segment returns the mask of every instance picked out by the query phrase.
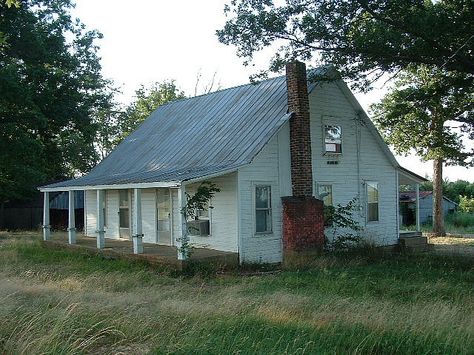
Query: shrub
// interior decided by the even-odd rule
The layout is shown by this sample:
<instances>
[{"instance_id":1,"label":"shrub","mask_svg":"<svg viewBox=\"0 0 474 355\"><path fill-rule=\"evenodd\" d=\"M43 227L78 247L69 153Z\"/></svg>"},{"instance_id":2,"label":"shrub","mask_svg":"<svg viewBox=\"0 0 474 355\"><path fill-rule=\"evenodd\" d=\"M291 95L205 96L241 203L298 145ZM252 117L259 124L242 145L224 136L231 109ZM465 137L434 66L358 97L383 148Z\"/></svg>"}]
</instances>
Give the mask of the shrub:
<instances>
[{"instance_id":1,"label":"shrub","mask_svg":"<svg viewBox=\"0 0 474 355\"><path fill-rule=\"evenodd\" d=\"M445 220L447 225L452 225L456 227L473 227L474 225L474 213L460 212L454 212L456 213L449 214L446 216L446 220Z\"/></svg>"},{"instance_id":2,"label":"shrub","mask_svg":"<svg viewBox=\"0 0 474 355\"><path fill-rule=\"evenodd\" d=\"M474 212L474 198L469 198L466 196L460 196L460 201L459 206L461 211L464 212L473 214Z\"/></svg>"}]
</instances>

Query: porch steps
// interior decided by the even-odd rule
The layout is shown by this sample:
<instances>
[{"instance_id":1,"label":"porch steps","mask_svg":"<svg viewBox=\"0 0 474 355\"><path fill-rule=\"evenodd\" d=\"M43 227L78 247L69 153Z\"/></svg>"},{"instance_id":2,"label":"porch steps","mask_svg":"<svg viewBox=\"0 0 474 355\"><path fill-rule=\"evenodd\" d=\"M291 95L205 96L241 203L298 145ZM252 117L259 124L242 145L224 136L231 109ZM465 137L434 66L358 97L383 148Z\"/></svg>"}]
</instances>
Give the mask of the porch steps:
<instances>
[{"instance_id":1,"label":"porch steps","mask_svg":"<svg viewBox=\"0 0 474 355\"><path fill-rule=\"evenodd\" d=\"M406 235L400 236L399 241L400 248L402 251L413 252L420 252L429 251L433 249L433 245L428 243L428 238L418 233L418 235Z\"/></svg>"}]
</instances>

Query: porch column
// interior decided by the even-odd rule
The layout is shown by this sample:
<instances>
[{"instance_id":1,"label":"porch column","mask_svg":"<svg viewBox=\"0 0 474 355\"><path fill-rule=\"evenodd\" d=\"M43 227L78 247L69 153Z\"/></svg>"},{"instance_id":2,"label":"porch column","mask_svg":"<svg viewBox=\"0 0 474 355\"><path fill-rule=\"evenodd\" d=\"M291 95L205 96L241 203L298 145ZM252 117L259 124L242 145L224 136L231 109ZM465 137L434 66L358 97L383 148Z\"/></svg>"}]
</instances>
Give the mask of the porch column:
<instances>
[{"instance_id":1,"label":"porch column","mask_svg":"<svg viewBox=\"0 0 474 355\"><path fill-rule=\"evenodd\" d=\"M415 187L416 193L416 231L419 232L421 231L420 224L420 208L419 185L421 184L417 183L416 183Z\"/></svg>"},{"instance_id":2,"label":"porch column","mask_svg":"<svg viewBox=\"0 0 474 355\"><path fill-rule=\"evenodd\" d=\"M44 194L43 216L43 227L42 225L43 231L43 240L47 241L48 240L49 240L51 235L50 230L50 221L49 196L49 192L44 191L46 192L42 193Z\"/></svg>"},{"instance_id":3,"label":"porch column","mask_svg":"<svg viewBox=\"0 0 474 355\"><path fill-rule=\"evenodd\" d=\"M105 240L104 219L104 212L103 208L104 198L104 191L102 190L97 190L97 232L96 230L97 236L97 248L102 250L105 246Z\"/></svg>"},{"instance_id":4,"label":"porch column","mask_svg":"<svg viewBox=\"0 0 474 355\"><path fill-rule=\"evenodd\" d=\"M75 244L76 242L76 237L75 218L75 206L74 195L75 197L74 191L69 191L68 215L68 234L69 244Z\"/></svg>"},{"instance_id":5,"label":"porch column","mask_svg":"<svg viewBox=\"0 0 474 355\"><path fill-rule=\"evenodd\" d=\"M135 228L135 233L132 237L133 243L133 250L134 254L143 254L143 244L142 240L143 236L142 229L142 224L141 201L141 189L134 188L134 199L133 220L133 224Z\"/></svg>"},{"instance_id":6,"label":"porch column","mask_svg":"<svg viewBox=\"0 0 474 355\"><path fill-rule=\"evenodd\" d=\"M183 183L178 190L178 205L180 212L179 216L180 220L181 228L181 235L176 239L177 243L178 253L178 260L186 260L188 257L188 252L187 248L188 240L187 229L186 216L183 209L186 205L186 191Z\"/></svg>"}]
</instances>

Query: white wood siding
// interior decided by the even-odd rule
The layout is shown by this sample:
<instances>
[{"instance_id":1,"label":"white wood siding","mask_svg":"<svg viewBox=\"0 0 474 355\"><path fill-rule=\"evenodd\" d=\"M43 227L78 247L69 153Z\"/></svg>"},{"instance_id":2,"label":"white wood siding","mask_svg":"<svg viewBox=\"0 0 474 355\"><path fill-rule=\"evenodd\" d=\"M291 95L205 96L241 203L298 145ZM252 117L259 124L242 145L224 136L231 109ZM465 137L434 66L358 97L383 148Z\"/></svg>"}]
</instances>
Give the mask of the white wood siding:
<instances>
[{"instance_id":1,"label":"white wood siding","mask_svg":"<svg viewBox=\"0 0 474 355\"><path fill-rule=\"evenodd\" d=\"M279 175L279 144L277 135L270 140L269 142L255 158L251 164L240 169L238 175L240 222L240 248L239 253L241 262L262 262L273 263L282 261L282 247L281 228L282 224L281 217L281 199ZM255 235L255 207L254 196L255 184L271 184L272 223L272 233L263 235ZM285 185L288 190L288 180ZM282 143L285 147L287 141ZM286 174L287 178L290 176Z\"/></svg>"},{"instance_id":2,"label":"white wood siding","mask_svg":"<svg viewBox=\"0 0 474 355\"><path fill-rule=\"evenodd\" d=\"M312 148L313 178L315 182L331 183L333 187L333 204L345 204L351 199L360 195L361 209L357 216L365 230L364 237L380 245L395 244L398 238L397 227L397 193L396 170L382 150L378 142L366 126L357 119L357 115L353 107L335 83L329 83L315 89L310 96L311 130ZM323 150L323 132L325 124L338 125L342 127L342 155L338 157L325 156ZM365 181L374 181L379 183L379 221L366 223L366 206ZM328 160L338 161L338 165L327 165Z\"/></svg>"},{"instance_id":3,"label":"white wood siding","mask_svg":"<svg viewBox=\"0 0 474 355\"><path fill-rule=\"evenodd\" d=\"M141 197L142 217L142 228L144 236L143 241L147 243L156 243L157 239L156 228L156 189L142 189Z\"/></svg>"},{"instance_id":4,"label":"white wood siding","mask_svg":"<svg viewBox=\"0 0 474 355\"><path fill-rule=\"evenodd\" d=\"M119 237L119 213L118 215L119 207L119 199L118 190L106 190L106 231L105 238L118 239Z\"/></svg>"},{"instance_id":5,"label":"white wood siding","mask_svg":"<svg viewBox=\"0 0 474 355\"><path fill-rule=\"evenodd\" d=\"M89 236L94 237L96 236L97 224L97 206L96 208L97 200L97 192L94 190L85 190L85 211L86 215L85 218L86 226L85 235Z\"/></svg>"},{"instance_id":6,"label":"white wood siding","mask_svg":"<svg viewBox=\"0 0 474 355\"><path fill-rule=\"evenodd\" d=\"M237 223L238 216L236 208L237 204L237 173L232 173L220 177L208 179L219 187L220 191L215 194L212 200L212 205L214 208L210 210L211 231L211 235L206 237L190 236L191 243L196 246L225 251L238 252ZM186 191L191 194L195 193L199 183L186 185ZM179 221L179 215L174 215L174 221ZM179 213L178 209L173 209L174 213ZM179 233L181 228L179 226Z\"/></svg>"}]
</instances>

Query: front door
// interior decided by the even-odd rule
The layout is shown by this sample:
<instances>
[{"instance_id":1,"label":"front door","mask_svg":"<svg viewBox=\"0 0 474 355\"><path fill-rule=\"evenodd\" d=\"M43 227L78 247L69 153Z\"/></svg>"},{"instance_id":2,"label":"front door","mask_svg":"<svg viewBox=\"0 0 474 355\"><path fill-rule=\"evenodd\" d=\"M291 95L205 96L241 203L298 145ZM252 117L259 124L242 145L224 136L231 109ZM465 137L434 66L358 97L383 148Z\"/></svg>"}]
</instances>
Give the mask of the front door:
<instances>
[{"instance_id":1,"label":"front door","mask_svg":"<svg viewBox=\"0 0 474 355\"><path fill-rule=\"evenodd\" d=\"M119 234L120 238L129 239L131 238L130 223L130 205L129 190L119 190Z\"/></svg>"},{"instance_id":2,"label":"front door","mask_svg":"<svg viewBox=\"0 0 474 355\"><path fill-rule=\"evenodd\" d=\"M156 193L156 197L157 205L156 203L157 213L157 242L160 244L171 245L171 216L170 189L166 188L157 188Z\"/></svg>"}]
</instances>

